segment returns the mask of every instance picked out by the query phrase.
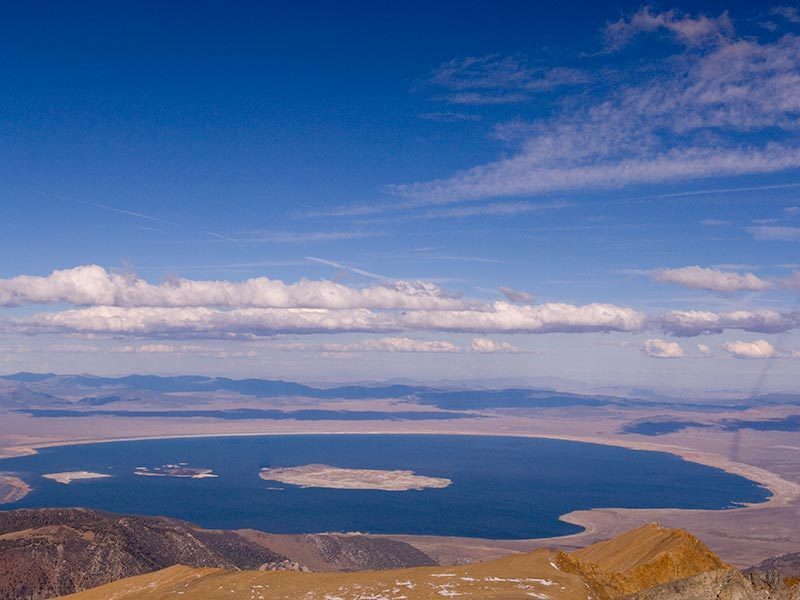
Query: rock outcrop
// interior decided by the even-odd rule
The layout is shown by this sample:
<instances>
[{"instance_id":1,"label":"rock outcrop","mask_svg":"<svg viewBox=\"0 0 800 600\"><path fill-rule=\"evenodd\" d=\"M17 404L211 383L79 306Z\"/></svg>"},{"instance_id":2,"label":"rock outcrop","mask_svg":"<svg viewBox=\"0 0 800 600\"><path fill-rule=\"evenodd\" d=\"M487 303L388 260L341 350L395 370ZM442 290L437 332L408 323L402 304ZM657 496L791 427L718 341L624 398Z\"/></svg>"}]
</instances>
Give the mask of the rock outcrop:
<instances>
[{"instance_id":1,"label":"rock outcrop","mask_svg":"<svg viewBox=\"0 0 800 600\"><path fill-rule=\"evenodd\" d=\"M628 596L626 600L698 600L702 599L717 600L800 600L800 588L791 589L787 587L781 575L774 571L766 573L757 571L741 572L731 569L722 569L696 575L692 577L660 585L634 595Z\"/></svg>"},{"instance_id":2,"label":"rock outcrop","mask_svg":"<svg viewBox=\"0 0 800 600\"><path fill-rule=\"evenodd\" d=\"M782 555L767 559L747 570L750 571L778 571L784 578L792 580L800 579L800 552L796 552Z\"/></svg>"}]
</instances>

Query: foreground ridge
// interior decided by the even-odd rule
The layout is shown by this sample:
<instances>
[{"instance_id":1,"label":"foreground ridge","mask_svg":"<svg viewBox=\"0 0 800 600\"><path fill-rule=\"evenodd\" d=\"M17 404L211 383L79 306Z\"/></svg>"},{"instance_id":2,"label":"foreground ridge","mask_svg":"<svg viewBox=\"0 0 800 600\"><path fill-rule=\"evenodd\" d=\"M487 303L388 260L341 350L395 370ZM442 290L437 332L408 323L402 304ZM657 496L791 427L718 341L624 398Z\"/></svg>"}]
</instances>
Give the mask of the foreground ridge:
<instances>
[{"instance_id":1,"label":"foreground ridge","mask_svg":"<svg viewBox=\"0 0 800 600\"><path fill-rule=\"evenodd\" d=\"M490 561L460 565L344 573L269 572L195 568L179 565L153 573L119 581L67 597L71 600L164 600L175 597L204 599L259 600L412 600L430 598L518 599L535 598L542 600L697 600L709 598L737 600L800 600L800 588L790 589L779 572L741 573L729 567L703 545L701 541L685 531L650 524L569 554L546 549L517 554Z\"/></svg>"}]
</instances>

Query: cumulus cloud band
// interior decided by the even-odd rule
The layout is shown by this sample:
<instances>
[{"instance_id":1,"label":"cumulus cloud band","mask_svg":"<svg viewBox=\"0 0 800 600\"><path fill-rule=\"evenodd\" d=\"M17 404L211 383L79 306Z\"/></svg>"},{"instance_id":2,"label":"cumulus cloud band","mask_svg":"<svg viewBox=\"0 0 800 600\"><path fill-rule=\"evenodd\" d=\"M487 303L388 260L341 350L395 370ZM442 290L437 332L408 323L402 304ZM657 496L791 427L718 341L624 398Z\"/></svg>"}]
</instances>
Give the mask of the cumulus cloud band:
<instances>
[{"instance_id":1,"label":"cumulus cloud band","mask_svg":"<svg viewBox=\"0 0 800 600\"><path fill-rule=\"evenodd\" d=\"M661 269L651 272L651 276L658 282L680 285L692 289L701 289L721 293L729 293L741 291L763 291L771 289L774 285L769 281L761 278L752 273L746 273L742 274L697 266L689 266L675 269Z\"/></svg>"},{"instance_id":2,"label":"cumulus cloud band","mask_svg":"<svg viewBox=\"0 0 800 600\"><path fill-rule=\"evenodd\" d=\"M351 332L396 334L409 331L428 331L485 334L497 333L522 334L661 331L679 337L721 332L730 329L761 333L779 333L800 327L800 313L769 310L748 310L725 312L696 311L674 311L661 315L647 315L635 309L608 303L571 304L554 302L534 304L531 295L508 288L501 288L509 301L484 302L453 296L432 283L396 281L357 289L336 282L303 280L290 284L262 277L239 282L180 279L156 285L135 276L111 273L96 264L57 271L46 277L22 276L0 280L0 305L11 306L39 303L70 303L77 307L0 321L2 331L28 334L51 333L74 333L153 337L182 337L247 338L289 333L305 334ZM691 267L659 272L658 277L719 290L758 288L764 279Z\"/></svg>"},{"instance_id":3,"label":"cumulus cloud band","mask_svg":"<svg viewBox=\"0 0 800 600\"><path fill-rule=\"evenodd\" d=\"M63 303L87 306L142 307L241 307L264 308L387 309L422 309L431 310L464 308L465 302L446 294L440 287L430 282L412 281L394 281L363 288L355 288L325 280L314 281L304 280L291 284L262 277L245 280L241 282L179 279L156 285L131 274L112 273L97 265L84 265L73 268L53 271L49 276L34 276L26 275L0 280L0 306L16 306L28 304Z\"/></svg>"}]
</instances>

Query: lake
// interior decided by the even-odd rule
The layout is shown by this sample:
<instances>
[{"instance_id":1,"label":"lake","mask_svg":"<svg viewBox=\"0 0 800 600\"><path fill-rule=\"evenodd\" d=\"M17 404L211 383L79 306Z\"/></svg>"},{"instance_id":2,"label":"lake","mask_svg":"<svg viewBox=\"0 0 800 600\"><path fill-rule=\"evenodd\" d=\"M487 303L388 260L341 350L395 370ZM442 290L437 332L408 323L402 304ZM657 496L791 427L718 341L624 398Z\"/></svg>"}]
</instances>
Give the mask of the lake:
<instances>
[{"instance_id":1,"label":"lake","mask_svg":"<svg viewBox=\"0 0 800 600\"><path fill-rule=\"evenodd\" d=\"M165 515L185 519L209 528L253 528L276 533L351 531L462 536L508 539L564 535L580 531L579 527L559 521L559 516L574 510L606 507L724 509L746 502L759 502L769 498L768 490L742 477L664 453L550 439L487 436L427 435L283 435L279 436L210 437L118 442L44 448L36 455L0 460L0 470L16 472L32 485L33 491L26 498L3 508L83 506L123 513ZM259 479L262 467L290 467L314 463L361 469L412 469L419 475L448 478L454 482L448 488L398 492L304 488ZM134 469L186 462L192 467L213 469L219 478L193 479L135 476ZM113 475L103 479L75 481L68 485L41 478L44 474L78 469Z\"/></svg>"}]
</instances>

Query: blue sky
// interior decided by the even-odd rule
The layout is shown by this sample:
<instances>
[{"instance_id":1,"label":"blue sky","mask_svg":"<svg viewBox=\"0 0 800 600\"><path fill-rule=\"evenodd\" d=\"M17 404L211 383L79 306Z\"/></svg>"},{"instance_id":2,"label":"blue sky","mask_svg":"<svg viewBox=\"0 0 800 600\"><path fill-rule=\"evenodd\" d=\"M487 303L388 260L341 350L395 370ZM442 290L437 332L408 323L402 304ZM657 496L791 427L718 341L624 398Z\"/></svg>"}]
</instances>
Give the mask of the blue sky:
<instances>
[{"instance_id":1,"label":"blue sky","mask_svg":"<svg viewBox=\"0 0 800 600\"><path fill-rule=\"evenodd\" d=\"M0 368L115 373L138 371L256 375L310 380L445 379L518 379L685 390L795 389L800 356L800 255L800 137L800 12L796 6L741 2L680 4L586 3L568 8L555 2L363 3L143 3L127 6L80 2L6 7L0 27L2 93L0 100Z\"/></svg>"}]
</instances>

